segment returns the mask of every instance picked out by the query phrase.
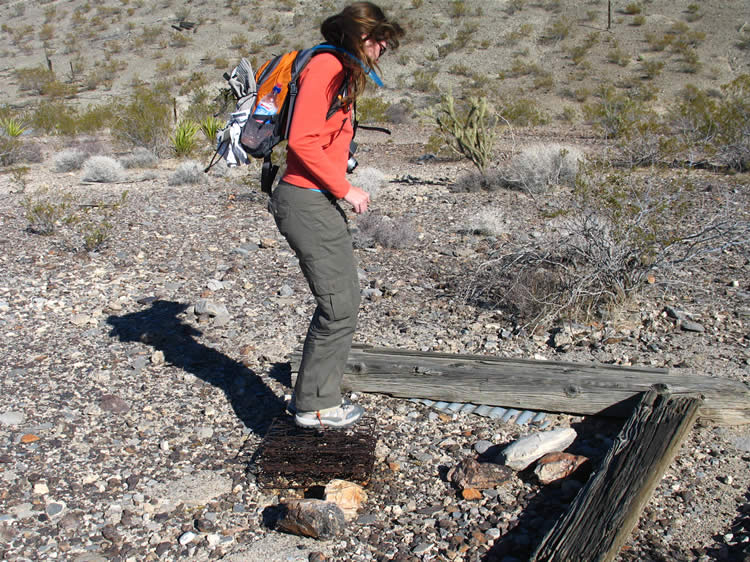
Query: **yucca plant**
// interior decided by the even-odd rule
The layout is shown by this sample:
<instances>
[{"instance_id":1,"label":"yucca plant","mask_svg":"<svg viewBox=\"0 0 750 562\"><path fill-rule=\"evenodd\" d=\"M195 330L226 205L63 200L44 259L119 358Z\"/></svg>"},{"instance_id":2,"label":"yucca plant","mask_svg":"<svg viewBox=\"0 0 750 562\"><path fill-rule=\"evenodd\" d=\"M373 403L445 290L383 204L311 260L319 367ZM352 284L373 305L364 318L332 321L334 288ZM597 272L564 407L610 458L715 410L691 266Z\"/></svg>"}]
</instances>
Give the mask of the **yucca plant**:
<instances>
[{"instance_id":1,"label":"yucca plant","mask_svg":"<svg viewBox=\"0 0 750 562\"><path fill-rule=\"evenodd\" d=\"M214 116L207 116L200 122L200 129L212 146L216 141L216 136L223 126L223 122Z\"/></svg>"},{"instance_id":2,"label":"yucca plant","mask_svg":"<svg viewBox=\"0 0 750 562\"><path fill-rule=\"evenodd\" d=\"M7 136L15 138L20 136L26 130L26 126L14 118L12 117L8 117L0 120L0 127Z\"/></svg>"},{"instance_id":3,"label":"yucca plant","mask_svg":"<svg viewBox=\"0 0 750 562\"><path fill-rule=\"evenodd\" d=\"M179 157L189 156L196 147L197 141L196 136L201 126L193 121L186 120L179 122L171 139L172 143L172 147L175 153Z\"/></svg>"}]
</instances>

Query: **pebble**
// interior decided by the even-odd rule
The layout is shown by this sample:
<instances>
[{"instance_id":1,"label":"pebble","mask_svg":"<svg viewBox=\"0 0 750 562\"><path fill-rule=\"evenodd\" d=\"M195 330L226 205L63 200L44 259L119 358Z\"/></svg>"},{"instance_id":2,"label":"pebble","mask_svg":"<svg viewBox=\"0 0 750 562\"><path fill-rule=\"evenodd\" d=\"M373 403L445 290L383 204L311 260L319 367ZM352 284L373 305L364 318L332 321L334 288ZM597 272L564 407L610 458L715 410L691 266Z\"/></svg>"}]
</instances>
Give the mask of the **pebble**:
<instances>
[{"instance_id":1,"label":"pebble","mask_svg":"<svg viewBox=\"0 0 750 562\"><path fill-rule=\"evenodd\" d=\"M65 508L65 502L52 502L47 505L45 512L51 518L59 516L62 514Z\"/></svg>"},{"instance_id":2,"label":"pebble","mask_svg":"<svg viewBox=\"0 0 750 562\"><path fill-rule=\"evenodd\" d=\"M11 411L0 414L0 425L20 425L24 423L26 418L23 412L17 411Z\"/></svg>"},{"instance_id":3,"label":"pebble","mask_svg":"<svg viewBox=\"0 0 750 562\"><path fill-rule=\"evenodd\" d=\"M695 321L690 320L686 319L680 320L680 328L684 331L699 333L705 332L705 329L703 325Z\"/></svg>"},{"instance_id":4,"label":"pebble","mask_svg":"<svg viewBox=\"0 0 750 562\"><path fill-rule=\"evenodd\" d=\"M185 532L181 535L180 536L178 540L180 545L184 546L192 542L198 535L195 533L191 531L186 531L188 532Z\"/></svg>"}]
</instances>

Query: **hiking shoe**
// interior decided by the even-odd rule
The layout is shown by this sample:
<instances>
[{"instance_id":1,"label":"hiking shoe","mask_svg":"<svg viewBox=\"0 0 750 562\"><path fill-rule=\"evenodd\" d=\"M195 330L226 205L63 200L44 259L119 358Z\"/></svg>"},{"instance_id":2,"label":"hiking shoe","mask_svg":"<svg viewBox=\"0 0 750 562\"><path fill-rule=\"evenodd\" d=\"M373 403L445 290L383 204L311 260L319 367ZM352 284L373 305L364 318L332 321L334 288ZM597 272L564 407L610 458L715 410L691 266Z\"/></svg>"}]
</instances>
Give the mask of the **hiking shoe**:
<instances>
[{"instance_id":1,"label":"hiking shoe","mask_svg":"<svg viewBox=\"0 0 750 562\"><path fill-rule=\"evenodd\" d=\"M294 416L297 412L296 403L296 395L292 394L290 401L286 403L285 409L287 413ZM342 403L340 404L344 406L352 404L347 398L342 398Z\"/></svg>"},{"instance_id":2,"label":"hiking shoe","mask_svg":"<svg viewBox=\"0 0 750 562\"><path fill-rule=\"evenodd\" d=\"M338 428L347 427L354 424L360 419L364 412L361 406L354 404L341 404L340 406L317 411L305 412L297 412L295 416L295 424L301 427L331 427Z\"/></svg>"}]
</instances>

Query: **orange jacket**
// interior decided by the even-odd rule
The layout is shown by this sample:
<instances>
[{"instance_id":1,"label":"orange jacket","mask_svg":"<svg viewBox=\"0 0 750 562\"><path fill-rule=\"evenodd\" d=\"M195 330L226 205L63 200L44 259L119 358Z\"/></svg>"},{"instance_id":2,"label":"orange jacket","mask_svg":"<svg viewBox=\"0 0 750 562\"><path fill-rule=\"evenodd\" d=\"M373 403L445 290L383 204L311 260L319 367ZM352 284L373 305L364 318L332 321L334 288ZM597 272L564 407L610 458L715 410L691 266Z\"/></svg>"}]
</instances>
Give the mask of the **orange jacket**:
<instances>
[{"instance_id":1,"label":"orange jacket","mask_svg":"<svg viewBox=\"0 0 750 562\"><path fill-rule=\"evenodd\" d=\"M326 190L338 199L345 197L351 187L346 177L346 169L353 132L351 108L340 109L329 119L325 118L341 87L344 76L343 66L337 57L330 53L321 53L313 57L302 72L299 79L299 88L289 135L286 164L287 168L283 180L299 187Z\"/></svg>"}]
</instances>

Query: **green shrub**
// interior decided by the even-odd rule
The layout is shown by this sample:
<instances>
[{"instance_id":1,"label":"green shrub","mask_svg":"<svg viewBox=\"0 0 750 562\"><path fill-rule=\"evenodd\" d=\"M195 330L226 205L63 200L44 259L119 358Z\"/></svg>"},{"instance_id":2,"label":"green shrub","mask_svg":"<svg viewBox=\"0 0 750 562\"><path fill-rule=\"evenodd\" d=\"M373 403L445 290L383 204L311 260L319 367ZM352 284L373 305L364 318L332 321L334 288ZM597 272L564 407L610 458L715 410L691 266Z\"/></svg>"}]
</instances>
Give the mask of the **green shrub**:
<instances>
[{"instance_id":1,"label":"green shrub","mask_svg":"<svg viewBox=\"0 0 750 562\"><path fill-rule=\"evenodd\" d=\"M663 61L651 60L645 60L641 63L645 78L652 79L658 76L661 72L665 64Z\"/></svg>"},{"instance_id":2,"label":"green shrub","mask_svg":"<svg viewBox=\"0 0 750 562\"><path fill-rule=\"evenodd\" d=\"M536 126L546 124L549 120L548 116L543 111L532 99L522 98L521 99L513 100L509 102L500 109L500 115L510 123L519 126Z\"/></svg>"},{"instance_id":3,"label":"green shrub","mask_svg":"<svg viewBox=\"0 0 750 562\"><path fill-rule=\"evenodd\" d=\"M166 86L158 84L152 88L141 86L137 87L131 97L129 102L123 103L115 107L113 113L115 120L112 126L112 131L115 138L127 144L147 148L158 155L166 147L170 128L172 105L172 101Z\"/></svg>"},{"instance_id":4,"label":"green shrub","mask_svg":"<svg viewBox=\"0 0 750 562\"><path fill-rule=\"evenodd\" d=\"M42 131L48 134L75 134L76 130L76 122L77 116L74 109L61 101L49 103L43 103L38 106L30 116L30 122L33 128L37 131Z\"/></svg>"},{"instance_id":5,"label":"green shrub","mask_svg":"<svg viewBox=\"0 0 750 562\"><path fill-rule=\"evenodd\" d=\"M25 217L28 223L28 227L31 232L43 235L50 235L54 233L58 226L62 223L67 223L71 221L73 216L69 214L72 198L69 194L50 194L48 190L41 190L36 193L36 197L27 196L22 203L25 213Z\"/></svg>"},{"instance_id":6,"label":"green shrub","mask_svg":"<svg viewBox=\"0 0 750 562\"><path fill-rule=\"evenodd\" d=\"M390 105L379 97L364 97L357 100L357 111L359 120L363 122L367 122L382 123L387 121L386 113Z\"/></svg>"},{"instance_id":7,"label":"green shrub","mask_svg":"<svg viewBox=\"0 0 750 562\"><path fill-rule=\"evenodd\" d=\"M551 43L556 43L569 37L575 23L573 19L565 16L562 16L552 21L544 30L540 39L540 42L544 44Z\"/></svg>"},{"instance_id":8,"label":"green shrub","mask_svg":"<svg viewBox=\"0 0 750 562\"><path fill-rule=\"evenodd\" d=\"M492 158L492 150L495 138L495 127L497 123L497 118L489 108L486 98L470 98L464 106L456 107L455 101L452 95L444 93L439 104L425 111L423 115L434 122L439 133L453 151L466 157L477 167L480 172L484 172Z\"/></svg>"},{"instance_id":9,"label":"green shrub","mask_svg":"<svg viewBox=\"0 0 750 562\"><path fill-rule=\"evenodd\" d=\"M619 66L624 67L628 65L631 59L631 57L620 48L619 44L616 40L608 52L607 60L611 63L616 64Z\"/></svg>"},{"instance_id":10,"label":"green shrub","mask_svg":"<svg viewBox=\"0 0 750 562\"><path fill-rule=\"evenodd\" d=\"M412 86L416 91L427 93L432 93L437 91L437 86L435 82L438 73L434 70L418 69L414 74L414 78Z\"/></svg>"},{"instance_id":11,"label":"green shrub","mask_svg":"<svg viewBox=\"0 0 750 562\"><path fill-rule=\"evenodd\" d=\"M601 86L597 92L599 101L584 106L584 116L608 138L617 138L626 133L634 124L638 122L643 111L643 106L630 96L617 92L612 86Z\"/></svg>"},{"instance_id":12,"label":"green shrub","mask_svg":"<svg viewBox=\"0 0 750 562\"><path fill-rule=\"evenodd\" d=\"M44 66L40 65L36 67L18 68L14 72L20 91L28 91L33 94L42 95L46 86L55 80L55 74Z\"/></svg>"},{"instance_id":13,"label":"green shrub","mask_svg":"<svg viewBox=\"0 0 750 562\"><path fill-rule=\"evenodd\" d=\"M641 5L637 3L630 3L623 9L623 13L627 14L628 15L636 15L641 13L642 9Z\"/></svg>"}]
</instances>

